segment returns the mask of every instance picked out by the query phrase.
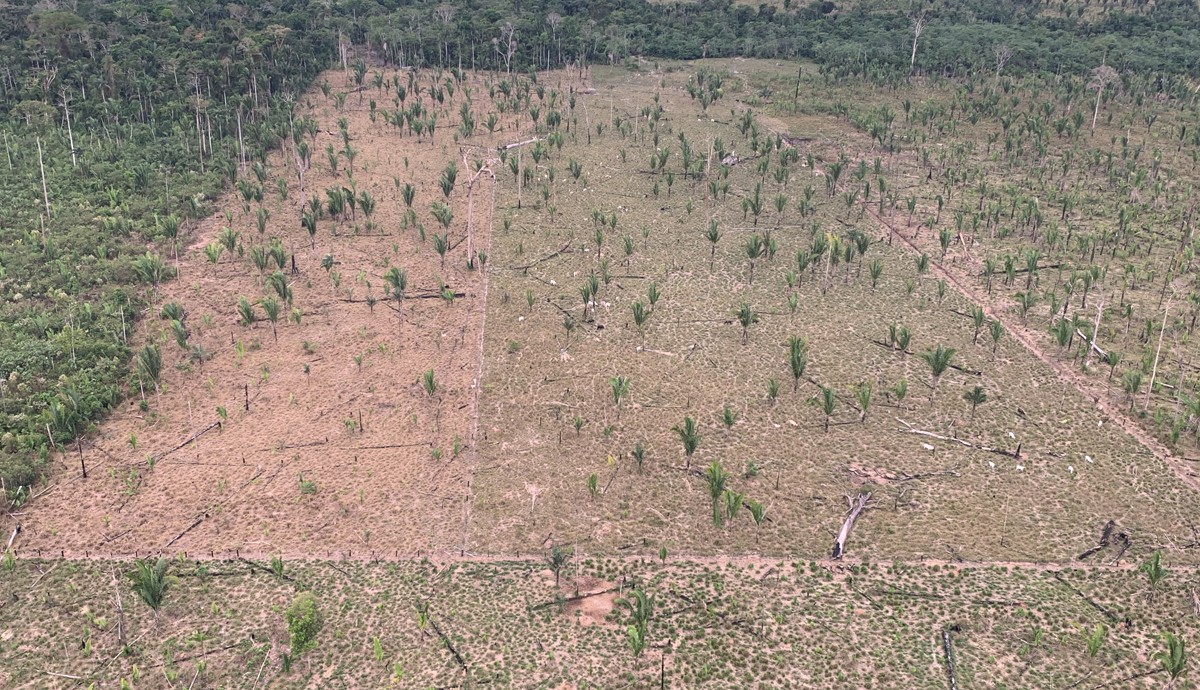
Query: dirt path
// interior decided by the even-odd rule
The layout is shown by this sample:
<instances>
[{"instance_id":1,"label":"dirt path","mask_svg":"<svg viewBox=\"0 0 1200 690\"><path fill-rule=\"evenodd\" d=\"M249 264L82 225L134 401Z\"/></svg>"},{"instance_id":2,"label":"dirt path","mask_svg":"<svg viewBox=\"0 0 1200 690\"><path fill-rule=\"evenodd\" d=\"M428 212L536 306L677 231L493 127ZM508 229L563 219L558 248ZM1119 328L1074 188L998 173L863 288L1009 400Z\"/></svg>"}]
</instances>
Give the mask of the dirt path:
<instances>
[{"instance_id":1,"label":"dirt path","mask_svg":"<svg viewBox=\"0 0 1200 690\"><path fill-rule=\"evenodd\" d=\"M1200 491L1200 479L1194 470L1172 455L1169 449L1123 412L1112 405L1106 390L1097 388L1095 384L1062 361L1047 354L1036 343L1034 334L1023 324L1015 323L1005 315L1003 306L999 305L980 290L970 285L964 276L948 268L930 255L930 264L936 273L945 278L951 285L972 302L981 306L988 317L999 321L1010 335L1040 361L1052 369L1063 382L1071 385L1080 393L1093 401L1096 406L1112 423L1117 425L1168 466L1181 481L1193 490ZM915 242L864 203L865 210L878 222L888 229L906 247L918 256L924 252Z\"/></svg>"}]
</instances>

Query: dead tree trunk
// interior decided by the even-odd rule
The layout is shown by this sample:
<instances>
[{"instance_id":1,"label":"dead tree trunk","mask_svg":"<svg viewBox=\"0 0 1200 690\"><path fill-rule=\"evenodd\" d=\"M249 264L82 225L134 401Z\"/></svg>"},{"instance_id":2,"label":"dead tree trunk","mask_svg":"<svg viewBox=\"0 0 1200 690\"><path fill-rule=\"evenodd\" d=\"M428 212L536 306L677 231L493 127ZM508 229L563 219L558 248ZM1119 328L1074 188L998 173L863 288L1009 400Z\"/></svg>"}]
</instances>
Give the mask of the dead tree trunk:
<instances>
[{"instance_id":1,"label":"dead tree trunk","mask_svg":"<svg viewBox=\"0 0 1200 690\"><path fill-rule=\"evenodd\" d=\"M479 168L466 184L468 202L466 243L467 241L467 261L469 266L473 266L476 259L474 245L473 202L475 186L481 176L485 175L491 178L494 187L496 177L490 166L494 161L489 159L483 166ZM469 163L464 152L463 158L464 166L469 170Z\"/></svg>"},{"instance_id":2,"label":"dead tree trunk","mask_svg":"<svg viewBox=\"0 0 1200 690\"><path fill-rule=\"evenodd\" d=\"M832 550L832 559L837 560L843 557L846 544L855 522L861 513L867 506L871 493L860 494L856 499L847 498L850 510L839 532Z\"/></svg>"},{"instance_id":3,"label":"dead tree trunk","mask_svg":"<svg viewBox=\"0 0 1200 690\"><path fill-rule=\"evenodd\" d=\"M942 634L943 650L946 663L950 690L957 690L957 685L955 669L951 644L950 635L949 630L943 630Z\"/></svg>"}]
</instances>

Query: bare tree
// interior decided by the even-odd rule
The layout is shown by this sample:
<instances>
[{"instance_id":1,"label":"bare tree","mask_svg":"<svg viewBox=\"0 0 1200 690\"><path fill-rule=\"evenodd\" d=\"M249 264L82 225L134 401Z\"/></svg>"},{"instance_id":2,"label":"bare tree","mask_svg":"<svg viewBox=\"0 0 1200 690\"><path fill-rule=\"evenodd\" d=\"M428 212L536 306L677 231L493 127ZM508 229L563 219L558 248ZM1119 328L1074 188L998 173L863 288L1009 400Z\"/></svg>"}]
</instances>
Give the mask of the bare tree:
<instances>
[{"instance_id":1,"label":"bare tree","mask_svg":"<svg viewBox=\"0 0 1200 690\"><path fill-rule=\"evenodd\" d=\"M1012 49L1006 44L998 44L993 46L993 52L995 60L996 69L994 85L993 84L993 94L998 87L999 79L1002 71L1012 57Z\"/></svg>"},{"instance_id":2,"label":"bare tree","mask_svg":"<svg viewBox=\"0 0 1200 690\"><path fill-rule=\"evenodd\" d=\"M500 37L493 39L494 50L500 58L504 60L507 74L511 77L511 61L516 51L517 45L514 38L515 28L511 22L506 22L500 31Z\"/></svg>"},{"instance_id":3,"label":"bare tree","mask_svg":"<svg viewBox=\"0 0 1200 690\"><path fill-rule=\"evenodd\" d=\"M60 102L64 110L65 116L65 122L68 134L69 143L71 150L71 154L73 167L78 167L75 143L73 137L73 132L71 119L70 104L71 98L65 86L60 88Z\"/></svg>"},{"instance_id":4,"label":"bare tree","mask_svg":"<svg viewBox=\"0 0 1200 690\"><path fill-rule=\"evenodd\" d=\"M453 21L455 13L455 9L454 5L444 4L434 8L434 17L439 20L442 25L443 33L443 38L440 58L445 65L449 60L448 45L449 41L448 37L453 32L453 28L450 26Z\"/></svg>"},{"instance_id":5,"label":"bare tree","mask_svg":"<svg viewBox=\"0 0 1200 690\"><path fill-rule=\"evenodd\" d=\"M1096 91L1096 97L1093 118L1091 128L1093 134L1097 122L1099 109L1104 91L1110 85L1119 81L1119 76L1115 69L1105 64L1103 64L1092 71L1092 78L1087 87Z\"/></svg>"},{"instance_id":6,"label":"bare tree","mask_svg":"<svg viewBox=\"0 0 1200 690\"><path fill-rule=\"evenodd\" d=\"M562 25L564 18L559 14L555 12L550 12L547 16L547 23L551 30L551 41L555 44L557 55L557 60L560 64L562 60L561 42L557 36L557 29Z\"/></svg>"},{"instance_id":7,"label":"bare tree","mask_svg":"<svg viewBox=\"0 0 1200 690\"><path fill-rule=\"evenodd\" d=\"M490 227L493 219L494 209L496 176L491 166L499 164L499 159L490 158L485 162L481 163L479 167L466 183L466 193L468 201L467 220L467 261L469 266L474 266L477 257L474 247L474 240L473 205L475 186L481 177L488 177L492 182L492 195L488 212L488 222ZM470 170L470 163L464 150L463 155L463 163L464 169Z\"/></svg>"},{"instance_id":8,"label":"bare tree","mask_svg":"<svg viewBox=\"0 0 1200 690\"><path fill-rule=\"evenodd\" d=\"M915 60L919 39L926 27L928 22L927 13L923 10L918 13L915 13L911 16L912 28L914 35L910 63L910 74L915 70Z\"/></svg>"}]
</instances>

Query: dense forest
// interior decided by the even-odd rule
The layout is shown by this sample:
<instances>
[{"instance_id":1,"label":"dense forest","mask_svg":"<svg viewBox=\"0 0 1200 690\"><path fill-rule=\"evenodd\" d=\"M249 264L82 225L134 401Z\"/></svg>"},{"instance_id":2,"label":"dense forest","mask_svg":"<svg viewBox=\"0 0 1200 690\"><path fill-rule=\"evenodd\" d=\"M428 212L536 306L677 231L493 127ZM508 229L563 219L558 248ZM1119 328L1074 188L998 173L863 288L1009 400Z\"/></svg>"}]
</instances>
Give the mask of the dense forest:
<instances>
[{"instance_id":1,"label":"dense forest","mask_svg":"<svg viewBox=\"0 0 1200 690\"><path fill-rule=\"evenodd\" d=\"M0 10L0 136L4 141L0 186L9 202L0 210L0 479L13 502L26 500L50 451L67 447L122 397L146 396L146 381L163 362L132 354L128 339L133 322L155 307L154 286L172 277L174 257L216 196L294 131L290 109L320 70L339 64L363 84L375 63L516 71L619 62L638 56L668 59L743 56L814 61L831 76L888 81L926 74L955 79L996 70L1001 47L1008 71L1080 76L1105 63L1124 79L1153 84L1165 96L1192 100L1200 64L1200 13L1194 0L1071 3L974 0L917 6L906 2L793 2L756 6L724 1L653 3L637 0L540 2L480 0L459 3L277 0L269 4L238 4L221 0L181 0L174 2L8 2Z\"/></svg>"}]
</instances>

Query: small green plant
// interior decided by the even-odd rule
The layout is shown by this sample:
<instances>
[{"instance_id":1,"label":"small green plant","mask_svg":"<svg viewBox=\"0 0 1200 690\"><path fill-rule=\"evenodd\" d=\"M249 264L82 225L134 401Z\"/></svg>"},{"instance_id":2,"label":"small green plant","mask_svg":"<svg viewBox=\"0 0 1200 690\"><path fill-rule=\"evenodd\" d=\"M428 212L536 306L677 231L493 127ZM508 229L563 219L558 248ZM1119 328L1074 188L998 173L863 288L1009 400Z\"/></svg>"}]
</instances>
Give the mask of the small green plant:
<instances>
[{"instance_id":1,"label":"small green plant","mask_svg":"<svg viewBox=\"0 0 1200 690\"><path fill-rule=\"evenodd\" d=\"M631 381L628 377L622 376L616 376L609 379L618 419L620 418L621 408L622 401L628 396Z\"/></svg>"},{"instance_id":2,"label":"small green plant","mask_svg":"<svg viewBox=\"0 0 1200 690\"><path fill-rule=\"evenodd\" d=\"M635 462L638 473L642 472L645 456L645 449L643 443L639 440L635 445L634 449L630 453Z\"/></svg>"},{"instance_id":3,"label":"small green plant","mask_svg":"<svg viewBox=\"0 0 1200 690\"><path fill-rule=\"evenodd\" d=\"M736 319L741 326L742 330L742 344L746 345L748 337L748 331L751 326L759 321L759 315L746 303L742 303L739 308L735 313Z\"/></svg>"},{"instance_id":4,"label":"small green plant","mask_svg":"<svg viewBox=\"0 0 1200 690\"><path fill-rule=\"evenodd\" d=\"M756 526L756 543L758 542L762 524L766 518L767 509L764 505L754 500L746 500L746 506L749 511Z\"/></svg>"},{"instance_id":5,"label":"small green plant","mask_svg":"<svg viewBox=\"0 0 1200 690\"><path fill-rule=\"evenodd\" d=\"M564 547L553 545L547 559L547 563L551 571L555 577L555 587L559 588L561 573L573 555L573 549L570 547Z\"/></svg>"},{"instance_id":6,"label":"small green plant","mask_svg":"<svg viewBox=\"0 0 1200 690\"><path fill-rule=\"evenodd\" d=\"M1165 633L1164 638L1168 649L1158 652L1155 656L1161 663L1171 680L1168 688L1174 687L1175 682L1187 671L1187 655L1183 638L1171 633Z\"/></svg>"},{"instance_id":7,"label":"small green plant","mask_svg":"<svg viewBox=\"0 0 1200 690\"><path fill-rule=\"evenodd\" d=\"M172 583L172 579L167 574L170 562L164 558L160 558L153 564L148 560L137 561L134 572L129 575L133 583L132 588L141 600L157 612L161 605L164 598Z\"/></svg>"},{"instance_id":8,"label":"small green plant","mask_svg":"<svg viewBox=\"0 0 1200 690\"><path fill-rule=\"evenodd\" d=\"M963 394L964 399L971 407L971 415L974 419L976 407L983 404L988 401L988 396L982 386L975 385L973 389Z\"/></svg>"},{"instance_id":9,"label":"small green plant","mask_svg":"<svg viewBox=\"0 0 1200 690\"><path fill-rule=\"evenodd\" d=\"M707 483L712 503L712 514L714 525L720 527L723 521L723 513L721 509L721 499L725 491L727 476L718 461L714 460L705 470L704 476Z\"/></svg>"},{"instance_id":10,"label":"small green plant","mask_svg":"<svg viewBox=\"0 0 1200 690\"><path fill-rule=\"evenodd\" d=\"M429 369L424 372L422 378L422 382L423 388L427 396L433 397L437 390L437 384L435 380L435 374L433 369Z\"/></svg>"},{"instance_id":11,"label":"small green plant","mask_svg":"<svg viewBox=\"0 0 1200 690\"><path fill-rule=\"evenodd\" d=\"M736 422L737 414L727 403L723 406L721 419L726 428L731 428Z\"/></svg>"},{"instance_id":12,"label":"small green plant","mask_svg":"<svg viewBox=\"0 0 1200 690\"><path fill-rule=\"evenodd\" d=\"M819 396L813 397L810 402L819 407L824 414L824 432L828 433L832 415L835 409L836 403L836 394L832 387L820 386L820 392Z\"/></svg>"},{"instance_id":13,"label":"small green plant","mask_svg":"<svg viewBox=\"0 0 1200 690\"><path fill-rule=\"evenodd\" d=\"M596 473L590 473L586 481L588 490L590 497L594 500L599 495L598 476Z\"/></svg>"},{"instance_id":14,"label":"small green plant","mask_svg":"<svg viewBox=\"0 0 1200 690\"><path fill-rule=\"evenodd\" d=\"M1162 563L1162 552L1159 550L1155 550L1146 562L1141 565L1139 569L1147 575L1151 588L1151 597L1156 593L1161 583L1167 576L1167 570Z\"/></svg>"},{"instance_id":15,"label":"small green plant","mask_svg":"<svg viewBox=\"0 0 1200 690\"><path fill-rule=\"evenodd\" d=\"M793 377L793 390L797 393L799 384L805 373L808 359L808 352L806 340L797 336L790 336L788 340L789 356L788 362L791 373Z\"/></svg>"},{"instance_id":16,"label":"small green plant","mask_svg":"<svg viewBox=\"0 0 1200 690\"><path fill-rule=\"evenodd\" d=\"M312 495L318 493L318 488L316 483L310 480L306 480L301 474L299 477L299 487L302 495Z\"/></svg>"},{"instance_id":17,"label":"small green plant","mask_svg":"<svg viewBox=\"0 0 1200 690\"><path fill-rule=\"evenodd\" d=\"M270 563L270 569L276 577L282 579L284 576L284 561L280 555L271 556Z\"/></svg>"},{"instance_id":18,"label":"small green plant","mask_svg":"<svg viewBox=\"0 0 1200 690\"><path fill-rule=\"evenodd\" d=\"M690 461L702 438L698 431L698 427L694 419L686 415L682 425L672 427L672 431L676 433L682 443L686 461L686 467L690 469Z\"/></svg>"},{"instance_id":19,"label":"small green plant","mask_svg":"<svg viewBox=\"0 0 1200 690\"><path fill-rule=\"evenodd\" d=\"M1103 624L1097 623L1094 629L1086 638L1086 649L1089 657L1095 657L1103 646L1107 635L1107 630Z\"/></svg>"}]
</instances>

